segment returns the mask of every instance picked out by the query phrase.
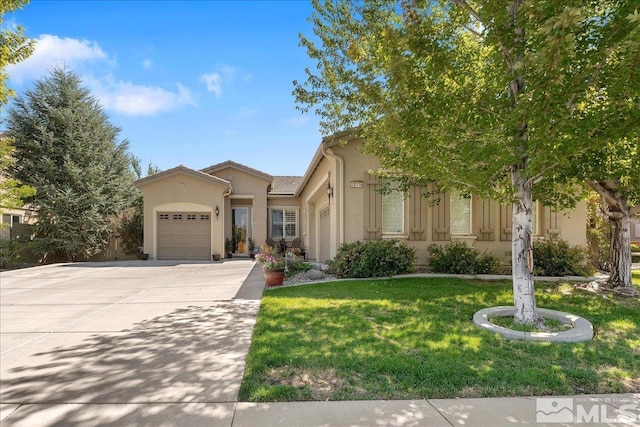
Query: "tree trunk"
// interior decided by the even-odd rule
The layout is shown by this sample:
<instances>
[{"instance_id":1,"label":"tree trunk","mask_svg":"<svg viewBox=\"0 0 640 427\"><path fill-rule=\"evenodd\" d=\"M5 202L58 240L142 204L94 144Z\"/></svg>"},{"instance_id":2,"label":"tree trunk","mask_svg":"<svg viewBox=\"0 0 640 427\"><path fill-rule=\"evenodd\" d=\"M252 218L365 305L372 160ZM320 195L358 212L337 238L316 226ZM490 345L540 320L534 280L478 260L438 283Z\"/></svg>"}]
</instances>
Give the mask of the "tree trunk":
<instances>
[{"instance_id":1,"label":"tree trunk","mask_svg":"<svg viewBox=\"0 0 640 427\"><path fill-rule=\"evenodd\" d=\"M610 249L611 271L607 284L609 287L621 290L624 294L633 295L638 295L638 291L633 285L631 279L631 268L632 262L630 244L630 219L633 209L629 205L625 196L622 192L618 191L619 183L615 180L607 180L598 182L590 181L587 183L601 196L601 207L602 211L609 219L611 230L611 242Z\"/></svg>"},{"instance_id":2,"label":"tree trunk","mask_svg":"<svg viewBox=\"0 0 640 427\"><path fill-rule=\"evenodd\" d=\"M623 287L635 291L631 281L631 268L632 262L630 244L630 223L628 214L621 217L623 218L615 219L610 216L611 236L610 258L611 260L611 272L608 281L609 286L617 288Z\"/></svg>"},{"instance_id":3,"label":"tree trunk","mask_svg":"<svg viewBox=\"0 0 640 427\"><path fill-rule=\"evenodd\" d=\"M542 326L543 318L537 313L535 300L533 274L533 259L531 215L532 207L532 188L531 184L522 173L520 167L512 167L512 180L514 187L517 191L516 200L513 204L512 235L512 273L515 313L514 319L516 323Z\"/></svg>"}]
</instances>

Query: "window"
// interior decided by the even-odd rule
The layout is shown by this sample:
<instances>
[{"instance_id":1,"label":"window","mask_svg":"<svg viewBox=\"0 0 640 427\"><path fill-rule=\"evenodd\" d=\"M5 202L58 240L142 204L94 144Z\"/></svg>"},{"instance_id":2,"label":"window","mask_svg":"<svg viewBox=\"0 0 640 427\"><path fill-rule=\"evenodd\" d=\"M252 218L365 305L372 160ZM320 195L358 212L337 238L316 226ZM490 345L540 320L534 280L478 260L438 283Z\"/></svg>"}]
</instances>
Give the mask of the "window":
<instances>
[{"instance_id":1,"label":"window","mask_svg":"<svg viewBox=\"0 0 640 427\"><path fill-rule=\"evenodd\" d=\"M283 209L271 209L271 238L278 238L297 237L297 210Z\"/></svg>"},{"instance_id":2,"label":"window","mask_svg":"<svg viewBox=\"0 0 640 427\"><path fill-rule=\"evenodd\" d=\"M161 220L168 220L169 218L169 214L160 214L159 216Z\"/></svg>"},{"instance_id":3,"label":"window","mask_svg":"<svg viewBox=\"0 0 640 427\"><path fill-rule=\"evenodd\" d=\"M2 219L2 223L5 224L9 224L9 226L13 226L14 224L18 224L22 223L22 217L21 215L3 214Z\"/></svg>"},{"instance_id":4,"label":"window","mask_svg":"<svg viewBox=\"0 0 640 427\"><path fill-rule=\"evenodd\" d=\"M396 189L392 189L389 193L383 194L382 199L382 230L383 234L402 234L404 231L404 194L400 191Z\"/></svg>"},{"instance_id":5,"label":"window","mask_svg":"<svg viewBox=\"0 0 640 427\"><path fill-rule=\"evenodd\" d=\"M173 214L173 220L182 220L182 214Z\"/></svg>"},{"instance_id":6,"label":"window","mask_svg":"<svg viewBox=\"0 0 640 427\"><path fill-rule=\"evenodd\" d=\"M208 214L204 214L200 215L200 220L208 220L206 221L210 220L210 215Z\"/></svg>"},{"instance_id":7,"label":"window","mask_svg":"<svg viewBox=\"0 0 640 427\"><path fill-rule=\"evenodd\" d=\"M464 197L458 193L452 192L450 195L450 233L453 235L471 235L471 199Z\"/></svg>"},{"instance_id":8,"label":"window","mask_svg":"<svg viewBox=\"0 0 640 427\"><path fill-rule=\"evenodd\" d=\"M187 220L196 220L197 218L198 217L194 214L188 214L187 216Z\"/></svg>"}]
</instances>

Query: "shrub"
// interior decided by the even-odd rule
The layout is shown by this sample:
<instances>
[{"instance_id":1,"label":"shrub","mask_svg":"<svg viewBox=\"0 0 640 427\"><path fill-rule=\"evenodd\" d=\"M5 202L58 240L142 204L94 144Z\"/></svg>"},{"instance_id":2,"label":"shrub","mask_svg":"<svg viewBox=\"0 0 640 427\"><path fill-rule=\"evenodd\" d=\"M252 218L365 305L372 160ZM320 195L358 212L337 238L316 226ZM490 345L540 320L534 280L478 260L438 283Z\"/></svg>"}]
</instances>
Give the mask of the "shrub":
<instances>
[{"instance_id":1,"label":"shrub","mask_svg":"<svg viewBox=\"0 0 640 427\"><path fill-rule=\"evenodd\" d=\"M496 274L500 272L500 260L495 256L488 253L481 253L476 249L469 246L464 242L459 241L444 245L433 244L428 247L430 255L427 261L430 271L438 273L461 274Z\"/></svg>"},{"instance_id":2,"label":"shrub","mask_svg":"<svg viewBox=\"0 0 640 427\"><path fill-rule=\"evenodd\" d=\"M534 274L541 276L563 276L567 275L588 276L593 273L592 268L585 264L585 251L579 246L572 246L562 239L551 239L534 243Z\"/></svg>"},{"instance_id":3,"label":"shrub","mask_svg":"<svg viewBox=\"0 0 640 427\"><path fill-rule=\"evenodd\" d=\"M0 239L0 268L6 269L19 268L37 263L37 258L32 251L32 243L29 241L23 241L15 239L8 240Z\"/></svg>"},{"instance_id":4,"label":"shrub","mask_svg":"<svg viewBox=\"0 0 640 427\"><path fill-rule=\"evenodd\" d=\"M285 277L290 277L296 274L301 272L305 272L313 268L312 264L302 261L289 258L286 258L286 262L287 266L285 270Z\"/></svg>"},{"instance_id":5,"label":"shrub","mask_svg":"<svg viewBox=\"0 0 640 427\"><path fill-rule=\"evenodd\" d=\"M372 240L364 242L344 243L339 249L334 261L330 264L332 272L338 277L345 278L386 277L411 272L415 261L415 249L408 247L405 243L394 240Z\"/></svg>"}]
</instances>

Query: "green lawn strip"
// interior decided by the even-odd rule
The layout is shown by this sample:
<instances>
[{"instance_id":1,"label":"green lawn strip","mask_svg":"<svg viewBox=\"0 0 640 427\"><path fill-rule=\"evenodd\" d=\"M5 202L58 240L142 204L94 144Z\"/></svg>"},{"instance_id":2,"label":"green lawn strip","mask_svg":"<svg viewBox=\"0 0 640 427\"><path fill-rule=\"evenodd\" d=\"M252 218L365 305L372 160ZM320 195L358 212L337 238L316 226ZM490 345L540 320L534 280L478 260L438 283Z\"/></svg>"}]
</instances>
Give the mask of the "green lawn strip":
<instances>
[{"instance_id":1,"label":"green lawn strip","mask_svg":"<svg viewBox=\"0 0 640 427\"><path fill-rule=\"evenodd\" d=\"M476 310L491 306L512 304L511 283L477 283L451 278L382 280L334 282L273 290L265 294L257 321L239 398L244 401L399 399L573 394L586 393L640 392L640 302L615 299L576 289L568 285L537 283L537 306L579 314L594 323L596 335L593 341L576 344L554 344L511 341L473 326L471 319Z\"/></svg>"}]
</instances>

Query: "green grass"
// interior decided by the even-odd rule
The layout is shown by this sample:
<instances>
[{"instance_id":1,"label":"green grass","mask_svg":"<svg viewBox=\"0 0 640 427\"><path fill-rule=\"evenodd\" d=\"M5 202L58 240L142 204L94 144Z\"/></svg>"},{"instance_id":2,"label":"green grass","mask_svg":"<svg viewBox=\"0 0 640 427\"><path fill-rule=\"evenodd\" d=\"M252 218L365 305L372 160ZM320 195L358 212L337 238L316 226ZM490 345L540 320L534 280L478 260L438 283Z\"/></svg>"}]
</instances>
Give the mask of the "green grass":
<instances>
[{"instance_id":1,"label":"green grass","mask_svg":"<svg viewBox=\"0 0 640 427\"><path fill-rule=\"evenodd\" d=\"M515 323L513 316L509 317L493 317L489 319L493 324L514 330L526 332L559 332L571 329L571 324L563 323L554 319L546 319L544 323L545 329L539 328L534 325L526 325Z\"/></svg>"},{"instance_id":2,"label":"green grass","mask_svg":"<svg viewBox=\"0 0 640 427\"><path fill-rule=\"evenodd\" d=\"M481 283L447 278L429 279L403 279L335 282L273 290L265 294L257 322L239 397L243 401L399 399L640 392L640 302L636 300L618 300L576 289L569 285L537 284L537 306L575 313L590 320L594 325L596 335L592 341L575 344L528 343L510 340L472 326L471 318L478 309L492 306L512 304L511 283ZM635 272L633 281L640 285L640 272Z\"/></svg>"}]
</instances>

